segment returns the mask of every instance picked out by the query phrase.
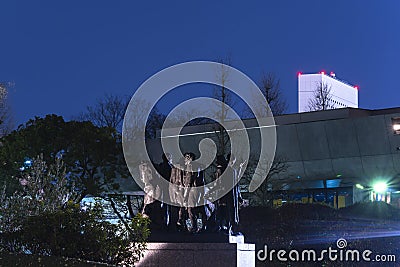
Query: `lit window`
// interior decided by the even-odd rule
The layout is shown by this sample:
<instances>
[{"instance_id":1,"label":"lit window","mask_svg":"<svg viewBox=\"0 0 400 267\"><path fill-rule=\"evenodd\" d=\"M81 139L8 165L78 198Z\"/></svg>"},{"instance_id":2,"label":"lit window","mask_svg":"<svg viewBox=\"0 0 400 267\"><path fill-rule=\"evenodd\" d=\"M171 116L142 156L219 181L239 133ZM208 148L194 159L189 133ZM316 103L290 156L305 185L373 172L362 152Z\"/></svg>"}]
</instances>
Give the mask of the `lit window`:
<instances>
[{"instance_id":1,"label":"lit window","mask_svg":"<svg viewBox=\"0 0 400 267\"><path fill-rule=\"evenodd\" d=\"M394 133L395 134L400 134L400 118L392 118L392 125Z\"/></svg>"}]
</instances>

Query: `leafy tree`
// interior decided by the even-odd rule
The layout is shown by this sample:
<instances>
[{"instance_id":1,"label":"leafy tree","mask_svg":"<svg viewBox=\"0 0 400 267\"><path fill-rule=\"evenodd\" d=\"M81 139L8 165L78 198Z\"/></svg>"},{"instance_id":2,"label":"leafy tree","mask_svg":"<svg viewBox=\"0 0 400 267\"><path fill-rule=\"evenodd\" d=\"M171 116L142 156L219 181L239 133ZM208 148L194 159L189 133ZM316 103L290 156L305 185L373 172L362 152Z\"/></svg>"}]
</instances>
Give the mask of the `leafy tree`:
<instances>
[{"instance_id":1,"label":"leafy tree","mask_svg":"<svg viewBox=\"0 0 400 267\"><path fill-rule=\"evenodd\" d=\"M7 196L5 185L0 196L0 232L7 231L14 231L19 229L23 220L30 216L35 216L45 212L53 212L62 208L66 202L72 198L74 193L71 188L67 186L68 182L64 165L60 158L55 159L55 164L47 165L42 156L38 156L33 162L31 167L18 179L21 186L20 190L12 194L12 196Z\"/></svg>"},{"instance_id":2,"label":"leafy tree","mask_svg":"<svg viewBox=\"0 0 400 267\"><path fill-rule=\"evenodd\" d=\"M48 167L41 156L33 160L32 165L19 179L22 189L11 196L7 196L4 189L0 197L0 252L25 253L40 255L62 256L109 263L130 265L139 259L146 245L145 241L149 235L148 220L138 215L127 222L112 224L106 221L102 207L97 205L85 211L81 210L79 204L75 204L70 200L73 194L72 189L67 186L68 180L61 158L56 158L56 162Z\"/></svg>"},{"instance_id":3,"label":"leafy tree","mask_svg":"<svg viewBox=\"0 0 400 267\"><path fill-rule=\"evenodd\" d=\"M143 256L143 252L146 247L146 241L150 233L148 227L150 221L139 214L130 221L129 228L125 228L122 223L112 224L104 220L101 209L96 209L84 212L76 205L55 213L48 213L41 216L33 217L26 221L22 237L25 242L27 250L35 250L36 254L46 255L46 254L69 257L102 262L113 264L124 264L130 267ZM45 223L47 227L37 227ZM46 237L46 233L51 233L51 235Z\"/></svg>"},{"instance_id":4,"label":"leafy tree","mask_svg":"<svg viewBox=\"0 0 400 267\"><path fill-rule=\"evenodd\" d=\"M115 130L107 127L98 127L89 122L79 122L75 121L65 122L62 117L54 115L48 115L44 118L36 118L19 127L19 128L1 139L2 146L0 148L0 161L3 167L0 171L1 178L3 183L9 183L8 189L14 191L19 187L16 179L21 173L21 168L26 160L35 158L38 155L43 155L43 160L50 162L59 156L63 159L69 179L75 183L75 188L79 193L79 199L83 198L87 194L98 195L108 190L114 190L118 188L118 184L114 182L116 177L126 177L127 169L122 154L122 150L119 136L115 134Z\"/></svg>"},{"instance_id":5,"label":"leafy tree","mask_svg":"<svg viewBox=\"0 0 400 267\"><path fill-rule=\"evenodd\" d=\"M145 137L148 139L155 139L157 134L157 131L161 129L166 118L166 115L162 113L156 108L154 108L151 112L148 119L146 124Z\"/></svg>"},{"instance_id":6,"label":"leafy tree","mask_svg":"<svg viewBox=\"0 0 400 267\"><path fill-rule=\"evenodd\" d=\"M82 259L87 260L112 264L123 264L126 266L131 266L143 256L143 252L146 247L146 241L149 235L148 225L150 221L139 214L130 221L128 230L122 223L112 224L106 221L102 214L102 209L98 206L86 211L81 210L79 206L69 203L63 210L47 211L35 216L29 216L24 220L20 229L13 232L3 232L0 236L0 250L16 253L28 253L36 255L57 256Z\"/></svg>"},{"instance_id":7,"label":"leafy tree","mask_svg":"<svg viewBox=\"0 0 400 267\"><path fill-rule=\"evenodd\" d=\"M79 123L90 122L99 127L105 127L115 130L114 136L120 144L122 124L129 102L129 98L125 96L119 96L110 94L106 94L103 98L98 100L94 106L88 106L86 112L78 116ZM141 140L141 129L145 128L145 136L142 138L151 139L155 139L157 131L161 129L166 116L160 112L154 107L148 118L144 118L143 110L146 110L150 104L145 101L140 101L134 106L130 106L131 109L130 116L127 120L132 130L128 133L134 138ZM105 200L111 203L111 207L122 222L125 222L125 216L121 215L127 210L130 218L134 216L131 196L112 195L108 195L101 195ZM129 177L122 154L122 147L121 147L115 160L119 162L113 165L109 165L101 170L106 182L104 185L113 185L112 190L117 189L118 185L109 182L115 177L116 172L123 176ZM90 192L97 195L102 192L94 192L96 188L98 180L96 176L92 174L85 180L86 184L86 188L91 188ZM91 172L84 167L82 174L86 172ZM143 121L147 121L146 124L141 125ZM125 198L126 200L125 204L121 205ZM92 165L84 164L87 167ZM81 149L78 146L78 151Z\"/></svg>"},{"instance_id":8,"label":"leafy tree","mask_svg":"<svg viewBox=\"0 0 400 267\"><path fill-rule=\"evenodd\" d=\"M2 184L8 183L8 187L13 193L18 187L18 181L16 178L21 175L21 171L25 161L27 160L36 158L38 155L42 155L44 161L52 162L57 154L62 150L65 144L63 138L65 123L61 116L49 115L44 118L36 118L28 121L25 125L20 125L19 128L8 135L1 138L0 155L0 160L2 167L0 170L0 177Z\"/></svg>"},{"instance_id":9,"label":"leafy tree","mask_svg":"<svg viewBox=\"0 0 400 267\"><path fill-rule=\"evenodd\" d=\"M116 178L121 177L127 178L127 170L123 156L121 143L113 128L97 127L89 122L80 122L72 121L68 123L68 129L65 139L67 143L63 158L67 163L72 174L76 180L76 185L81 197L88 195L100 195L105 192L117 190L119 186L116 182Z\"/></svg>"}]
</instances>

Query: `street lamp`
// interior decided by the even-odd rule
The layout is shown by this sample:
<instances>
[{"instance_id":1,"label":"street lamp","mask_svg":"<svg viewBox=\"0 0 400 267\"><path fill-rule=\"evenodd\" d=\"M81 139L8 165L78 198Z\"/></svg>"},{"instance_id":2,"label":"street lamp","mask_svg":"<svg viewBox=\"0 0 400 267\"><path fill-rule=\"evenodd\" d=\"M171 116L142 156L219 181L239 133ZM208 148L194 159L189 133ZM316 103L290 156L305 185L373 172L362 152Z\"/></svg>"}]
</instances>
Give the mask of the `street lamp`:
<instances>
[{"instance_id":1,"label":"street lamp","mask_svg":"<svg viewBox=\"0 0 400 267\"><path fill-rule=\"evenodd\" d=\"M373 185L373 189L376 193L381 194L386 193L387 189L387 184L384 182L378 182Z\"/></svg>"}]
</instances>

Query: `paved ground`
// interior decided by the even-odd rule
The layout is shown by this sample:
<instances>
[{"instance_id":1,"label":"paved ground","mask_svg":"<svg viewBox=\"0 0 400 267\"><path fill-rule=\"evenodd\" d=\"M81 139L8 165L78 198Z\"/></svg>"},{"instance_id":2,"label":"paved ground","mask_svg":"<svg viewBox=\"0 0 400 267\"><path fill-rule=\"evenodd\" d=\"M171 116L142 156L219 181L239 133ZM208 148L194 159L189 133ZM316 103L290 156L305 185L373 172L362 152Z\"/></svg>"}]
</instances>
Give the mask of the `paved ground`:
<instances>
[{"instance_id":1,"label":"paved ground","mask_svg":"<svg viewBox=\"0 0 400 267\"><path fill-rule=\"evenodd\" d=\"M316 250L318 256L321 251L330 247L339 251L357 250L361 253L365 250L371 250L372 254L368 257L374 260L376 255L395 255L397 262L370 263L360 260L360 262L330 261L326 254L325 261L309 262L293 262L287 263L279 261L275 256L272 263L267 259L263 261L257 261L257 265L262 266L379 266L400 266L400 221L396 215L400 215L400 211L382 204L379 212L376 206L358 207L371 209L370 214L364 210L357 212L353 207L352 214L347 210L337 211L329 208L312 205L295 205L278 210L273 210L265 208L252 208L242 211L241 222L241 230L245 235L246 242L255 243L257 252L267 246L269 251L273 249L278 250L282 249L288 252L294 249L301 251L308 249ZM337 239L344 239L341 244L342 248L338 249Z\"/></svg>"}]
</instances>

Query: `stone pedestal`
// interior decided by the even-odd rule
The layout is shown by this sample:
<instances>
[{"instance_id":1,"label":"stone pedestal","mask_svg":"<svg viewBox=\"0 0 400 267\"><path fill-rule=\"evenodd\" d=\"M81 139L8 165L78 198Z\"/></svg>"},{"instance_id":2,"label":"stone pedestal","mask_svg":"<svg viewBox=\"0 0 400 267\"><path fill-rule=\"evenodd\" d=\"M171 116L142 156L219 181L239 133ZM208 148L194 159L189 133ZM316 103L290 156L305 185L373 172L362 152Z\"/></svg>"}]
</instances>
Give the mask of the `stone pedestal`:
<instances>
[{"instance_id":1,"label":"stone pedestal","mask_svg":"<svg viewBox=\"0 0 400 267\"><path fill-rule=\"evenodd\" d=\"M233 267L231 266L248 267L255 266L255 244L235 243L161 243L149 242L144 256L136 265L141 267L148 266L176 267L201 266L213 266L218 267L222 266Z\"/></svg>"}]
</instances>

